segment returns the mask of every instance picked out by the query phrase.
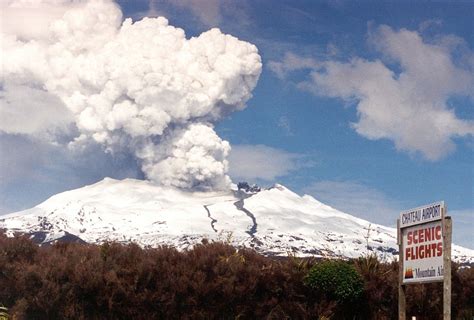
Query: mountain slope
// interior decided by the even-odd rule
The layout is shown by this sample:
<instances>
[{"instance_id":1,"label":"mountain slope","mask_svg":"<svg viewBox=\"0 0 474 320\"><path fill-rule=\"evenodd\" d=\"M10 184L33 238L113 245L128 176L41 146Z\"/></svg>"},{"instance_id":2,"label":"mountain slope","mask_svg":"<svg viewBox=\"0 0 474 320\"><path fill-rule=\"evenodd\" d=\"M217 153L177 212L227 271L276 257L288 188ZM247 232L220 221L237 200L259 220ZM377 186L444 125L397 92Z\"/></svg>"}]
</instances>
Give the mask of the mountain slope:
<instances>
[{"instance_id":1,"label":"mountain slope","mask_svg":"<svg viewBox=\"0 0 474 320\"><path fill-rule=\"evenodd\" d=\"M150 182L132 179L116 180L106 178L98 183L78 189L57 194L34 208L2 216L0 220L0 229L5 229L10 236L15 232L34 234L42 242L50 242L63 237L91 243L100 243L105 241L136 242L144 246L171 245L184 248L199 242L204 238L228 241L237 246L252 247L266 255L286 255L290 252L302 256L334 256L355 257L374 252L382 258L390 260L397 256L396 230L360 219L327 206L308 195L300 196L280 185L255 193L233 190L225 192L185 192L174 188L156 186ZM453 245L453 256L459 262L474 262L474 251Z\"/></svg>"}]
</instances>

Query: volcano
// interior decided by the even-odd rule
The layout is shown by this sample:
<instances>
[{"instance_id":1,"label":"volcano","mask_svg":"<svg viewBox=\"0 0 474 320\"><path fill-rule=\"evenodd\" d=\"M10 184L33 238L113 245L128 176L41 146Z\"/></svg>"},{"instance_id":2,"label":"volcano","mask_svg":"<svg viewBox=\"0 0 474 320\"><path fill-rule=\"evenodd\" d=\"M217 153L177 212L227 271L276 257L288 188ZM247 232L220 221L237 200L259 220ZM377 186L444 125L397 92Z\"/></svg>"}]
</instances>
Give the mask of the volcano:
<instances>
[{"instance_id":1,"label":"volcano","mask_svg":"<svg viewBox=\"0 0 474 320\"><path fill-rule=\"evenodd\" d=\"M98 244L108 241L127 243L134 242L144 247L154 247L165 245L186 249L206 239L210 241L223 241L238 247L247 247L269 256L307 256L353 258L375 253L381 260L390 261L398 257L398 246L396 240L396 229L372 223L337 210L308 195L300 196L282 185L277 184L270 188L242 190L235 187L225 191L201 192L184 191L176 188L159 186L147 181L131 179L119 180L106 178L98 183L55 195L44 202L30 209L1 216L0 229L10 236L16 233L29 234L34 241L43 244L49 244L58 241L72 241ZM474 263L474 250L452 245L453 260L462 263Z\"/></svg>"}]
</instances>

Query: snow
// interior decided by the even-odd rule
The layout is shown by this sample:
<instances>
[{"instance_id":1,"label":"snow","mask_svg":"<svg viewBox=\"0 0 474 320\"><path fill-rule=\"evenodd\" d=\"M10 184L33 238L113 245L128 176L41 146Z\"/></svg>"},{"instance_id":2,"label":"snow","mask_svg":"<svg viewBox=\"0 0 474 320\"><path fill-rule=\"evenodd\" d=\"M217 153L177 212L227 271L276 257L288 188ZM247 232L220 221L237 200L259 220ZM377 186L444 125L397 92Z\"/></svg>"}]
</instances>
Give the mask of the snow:
<instances>
[{"instance_id":1,"label":"snow","mask_svg":"<svg viewBox=\"0 0 474 320\"><path fill-rule=\"evenodd\" d=\"M357 257L375 252L380 258L389 261L397 258L396 229L374 224L330 207L308 195L300 196L280 184L257 193L247 193L234 189L218 192L189 192L171 187L158 186L148 181L130 179L118 180L107 178L98 183L58 194L33 208L3 216L0 220L0 228L5 229L7 234L41 232L47 232L46 242L62 237L66 232L76 236L89 243L101 243L105 241L135 242L143 246L171 245L183 249L200 242L203 238L228 241L233 245L251 247L264 254L285 256L289 253L300 256ZM474 262L474 250L452 245L452 253L455 260L461 262Z\"/></svg>"}]
</instances>

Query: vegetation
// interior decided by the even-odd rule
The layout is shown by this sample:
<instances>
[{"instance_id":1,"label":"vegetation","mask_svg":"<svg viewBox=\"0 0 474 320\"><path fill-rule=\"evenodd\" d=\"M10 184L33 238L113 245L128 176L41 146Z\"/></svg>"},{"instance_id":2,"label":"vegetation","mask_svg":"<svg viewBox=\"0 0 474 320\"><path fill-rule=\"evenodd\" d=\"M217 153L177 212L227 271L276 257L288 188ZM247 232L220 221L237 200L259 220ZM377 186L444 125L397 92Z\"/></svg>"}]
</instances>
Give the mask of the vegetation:
<instances>
[{"instance_id":1,"label":"vegetation","mask_svg":"<svg viewBox=\"0 0 474 320\"><path fill-rule=\"evenodd\" d=\"M39 247L24 237L8 238L0 234L0 304L9 308L10 317L17 319L275 319L397 319L397 263L381 264L374 256L347 262L339 261L319 261L312 259L299 259L291 256L286 259L274 259L262 256L251 250L237 250L223 243L203 243L190 250L181 252L169 247L143 249L133 244L126 245L107 243L100 246L79 244L58 244L48 247ZM411 285L408 291L408 313L420 319L439 319L441 304L441 287L438 283L424 286ZM456 319L471 319L474 315L474 269L460 269L453 265L453 314Z\"/></svg>"},{"instance_id":2,"label":"vegetation","mask_svg":"<svg viewBox=\"0 0 474 320\"><path fill-rule=\"evenodd\" d=\"M340 260L328 260L317 264L311 268L305 281L308 286L317 292L324 295L329 299L333 299L341 303L352 302L356 301L361 295L363 291L363 284L361 276L357 272L354 266Z\"/></svg>"}]
</instances>

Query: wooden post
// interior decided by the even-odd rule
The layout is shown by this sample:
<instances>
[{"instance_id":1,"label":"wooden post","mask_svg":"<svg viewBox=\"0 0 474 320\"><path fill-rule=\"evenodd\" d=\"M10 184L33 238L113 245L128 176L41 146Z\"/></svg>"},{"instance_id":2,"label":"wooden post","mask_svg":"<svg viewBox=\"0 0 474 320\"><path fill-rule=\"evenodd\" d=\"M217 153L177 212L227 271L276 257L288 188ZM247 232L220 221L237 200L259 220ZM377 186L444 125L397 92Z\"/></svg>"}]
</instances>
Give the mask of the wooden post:
<instances>
[{"instance_id":1,"label":"wooden post","mask_svg":"<svg viewBox=\"0 0 474 320\"><path fill-rule=\"evenodd\" d=\"M452 222L451 217L447 217L445 212L443 222L444 226L443 235L443 270L444 274L443 287L443 320L451 320L451 254Z\"/></svg>"},{"instance_id":2,"label":"wooden post","mask_svg":"<svg viewBox=\"0 0 474 320\"><path fill-rule=\"evenodd\" d=\"M397 219L397 239L399 246L399 289L398 287L399 294L398 305L399 315L398 320L406 320L406 303L405 288L403 284L403 261L404 257L403 248L403 243L402 232L400 228L400 219Z\"/></svg>"}]
</instances>

